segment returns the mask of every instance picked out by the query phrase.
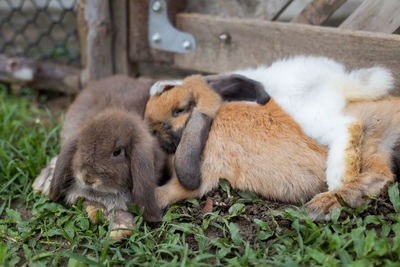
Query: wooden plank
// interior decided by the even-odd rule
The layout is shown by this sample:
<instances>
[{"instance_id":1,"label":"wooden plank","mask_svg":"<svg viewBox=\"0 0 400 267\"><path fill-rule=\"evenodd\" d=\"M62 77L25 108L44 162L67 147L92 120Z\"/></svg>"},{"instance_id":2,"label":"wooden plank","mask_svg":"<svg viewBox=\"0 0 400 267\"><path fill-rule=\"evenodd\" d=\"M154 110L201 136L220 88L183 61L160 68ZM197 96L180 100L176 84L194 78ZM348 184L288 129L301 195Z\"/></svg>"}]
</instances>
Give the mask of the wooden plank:
<instances>
[{"instance_id":1,"label":"wooden plank","mask_svg":"<svg viewBox=\"0 0 400 267\"><path fill-rule=\"evenodd\" d=\"M314 0L306 6L299 15L292 19L292 22L304 24L316 25L320 25L324 22L339 8L348 0Z\"/></svg>"},{"instance_id":2,"label":"wooden plank","mask_svg":"<svg viewBox=\"0 0 400 267\"><path fill-rule=\"evenodd\" d=\"M149 0L130 0L129 5L129 56L131 61L136 62L145 62L152 63L154 62L168 64L173 64L173 53L158 50L151 48L148 42L148 14ZM185 0L167 0L169 18L172 24L175 24L176 19L175 18L177 13L183 11L185 4Z\"/></svg>"},{"instance_id":3,"label":"wooden plank","mask_svg":"<svg viewBox=\"0 0 400 267\"><path fill-rule=\"evenodd\" d=\"M166 64L173 64L174 57L173 53L158 50L151 48L148 42L148 14L149 0L129 0L129 57L131 62L161 63ZM176 19L176 14L187 9L193 11L202 12L210 12L217 11L221 13L227 13L221 8L234 4L227 0L224 7L222 1L206 0L199 1L173 0L167 0L168 6L168 13L171 23L175 25ZM293 0L271 0L261 5L269 12L264 12L268 19L273 19L279 16ZM211 7L217 6L219 7L216 9Z\"/></svg>"},{"instance_id":4,"label":"wooden plank","mask_svg":"<svg viewBox=\"0 0 400 267\"><path fill-rule=\"evenodd\" d=\"M113 42L112 46L113 58L113 66L114 74L122 74L129 75L129 68L128 45L128 0L110 1L111 7L112 30L113 34Z\"/></svg>"},{"instance_id":5,"label":"wooden plank","mask_svg":"<svg viewBox=\"0 0 400 267\"><path fill-rule=\"evenodd\" d=\"M198 13L212 15L218 15L231 17L250 18L254 18L268 20L273 20L277 18L288 6L293 0L253 0L249 1L237 0L192 0L188 1L184 12L191 13Z\"/></svg>"},{"instance_id":6,"label":"wooden plank","mask_svg":"<svg viewBox=\"0 0 400 267\"><path fill-rule=\"evenodd\" d=\"M9 57L3 54L0 54L0 80L4 82L15 83L29 86L38 89L44 89L61 92L68 94L74 94L78 93L81 87L80 80L80 76L81 70L79 69L63 65L35 61L30 59L15 57Z\"/></svg>"},{"instance_id":7,"label":"wooden plank","mask_svg":"<svg viewBox=\"0 0 400 267\"><path fill-rule=\"evenodd\" d=\"M81 42L84 58L84 69L82 75L82 80L84 84L92 80L96 80L113 74L112 34L111 27L110 9L109 0L84 0L81 8L84 15L82 15L79 27L83 27L84 30L80 37L86 39Z\"/></svg>"},{"instance_id":8,"label":"wooden plank","mask_svg":"<svg viewBox=\"0 0 400 267\"><path fill-rule=\"evenodd\" d=\"M81 63L82 66L87 66L87 35L88 31L87 24L85 18L85 12L86 0L79 0L77 6L77 28L79 40Z\"/></svg>"},{"instance_id":9,"label":"wooden plank","mask_svg":"<svg viewBox=\"0 0 400 267\"><path fill-rule=\"evenodd\" d=\"M400 0L386 0L382 1L372 0L365 0L342 24L338 27L343 29L362 30L368 31L388 33L392 33L396 31L400 26Z\"/></svg>"},{"instance_id":10,"label":"wooden plank","mask_svg":"<svg viewBox=\"0 0 400 267\"><path fill-rule=\"evenodd\" d=\"M273 15L270 20L275 20L279 18L279 17L293 1L294 0L285 0L283 1L269 1L269 5L270 5L272 10L271 15Z\"/></svg>"},{"instance_id":11,"label":"wooden plank","mask_svg":"<svg viewBox=\"0 0 400 267\"><path fill-rule=\"evenodd\" d=\"M344 63L349 67L354 68L367 67L376 64L386 66L392 70L397 80L400 80L400 36L377 33L363 32L358 32L333 28L290 23L273 22L257 20L225 18L214 16L194 14L178 14L178 26L185 31L192 33L195 37L197 43L195 52L187 54L175 54L175 66L182 68L208 72L222 72L241 68L252 67L262 64L269 64L278 59L299 54L328 56ZM223 40L217 38L222 34L227 34L230 38Z\"/></svg>"}]
</instances>

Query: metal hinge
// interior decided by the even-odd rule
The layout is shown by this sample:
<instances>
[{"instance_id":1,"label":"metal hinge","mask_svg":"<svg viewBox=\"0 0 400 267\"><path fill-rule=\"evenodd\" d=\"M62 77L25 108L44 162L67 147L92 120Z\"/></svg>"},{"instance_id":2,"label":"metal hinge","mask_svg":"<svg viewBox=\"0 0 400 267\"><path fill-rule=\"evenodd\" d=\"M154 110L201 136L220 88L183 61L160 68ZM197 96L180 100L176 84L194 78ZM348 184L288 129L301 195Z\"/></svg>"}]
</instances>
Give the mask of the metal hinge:
<instances>
[{"instance_id":1,"label":"metal hinge","mask_svg":"<svg viewBox=\"0 0 400 267\"><path fill-rule=\"evenodd\" d=\"M165 0L151 0L149 6L149 26L148 37L151 47L162 50L179 53L188 53L193 51L196 47L196 43L195 39L192 34L180 31L175 28L170 22L168 18L167 8L167 4Z\"/></svg>"}]
</instances>

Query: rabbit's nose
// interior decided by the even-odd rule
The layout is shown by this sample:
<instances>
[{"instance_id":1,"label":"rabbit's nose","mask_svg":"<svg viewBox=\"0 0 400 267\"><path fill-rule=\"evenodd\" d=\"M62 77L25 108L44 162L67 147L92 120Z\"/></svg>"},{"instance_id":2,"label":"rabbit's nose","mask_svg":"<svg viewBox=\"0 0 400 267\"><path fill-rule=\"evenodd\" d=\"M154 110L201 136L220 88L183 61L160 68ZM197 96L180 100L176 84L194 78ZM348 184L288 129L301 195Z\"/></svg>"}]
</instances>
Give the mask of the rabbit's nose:
<instances>
[{"instance_id":1,"label":"rabbit's nose","mask_svg":"<svg viewBox=\"0 0 400 267\"><path fill-rule=\"evenodd\" d=\"M84 177L84 181L87 185L91 185L94 184L97 180L95 177L91 176L86 176Z\"/></svg>"}]
</instances>

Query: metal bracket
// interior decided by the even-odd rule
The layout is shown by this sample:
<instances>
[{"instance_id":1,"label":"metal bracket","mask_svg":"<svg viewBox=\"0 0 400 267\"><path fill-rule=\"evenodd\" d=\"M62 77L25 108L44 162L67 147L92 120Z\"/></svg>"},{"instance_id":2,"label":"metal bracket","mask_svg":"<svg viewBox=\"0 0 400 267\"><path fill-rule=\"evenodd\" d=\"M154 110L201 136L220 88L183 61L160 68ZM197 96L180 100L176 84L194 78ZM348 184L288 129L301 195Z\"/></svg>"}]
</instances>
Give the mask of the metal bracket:
<instances>
[{"instance_id":1,"label":"metal bracket","mask_svg":"<svg viewBox=\"0 0 400 267\"><path fill-rule=\"evenodd\" d=\"M168 18L167 9L167 5L166 0L151 0L149 4L149 20L148 39L151 47L162 50L179 53L188 53L193 51L196 47L196 42L194 37L189 33L183 32L176 29L170 22Z\"/></svg>"}]
</instances>

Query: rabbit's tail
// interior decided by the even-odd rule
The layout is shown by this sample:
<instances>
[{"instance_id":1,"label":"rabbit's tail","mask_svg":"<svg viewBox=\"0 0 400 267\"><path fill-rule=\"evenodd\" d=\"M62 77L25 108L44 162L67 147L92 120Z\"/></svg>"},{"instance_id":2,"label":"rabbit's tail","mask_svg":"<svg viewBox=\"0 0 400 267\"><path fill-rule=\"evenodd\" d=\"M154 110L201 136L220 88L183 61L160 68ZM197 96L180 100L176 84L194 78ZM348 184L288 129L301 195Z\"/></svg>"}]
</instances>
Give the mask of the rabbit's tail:
<instances>
[{"instance_id":1,"label":"rabbit's tail","mask_svg":"<svg viewBox=\"0 0 400 267\"><path fill-rule=\"evenodd\" d=\"M344 94L347 100L351 101L364 100L372 100L380 98L388 94L394 85L394 80L390 71L383 67L374 67L370 68L364 68L352 71L349 74L349 79L347 80L342 88Z\"/></svg>"}]
</instances>

